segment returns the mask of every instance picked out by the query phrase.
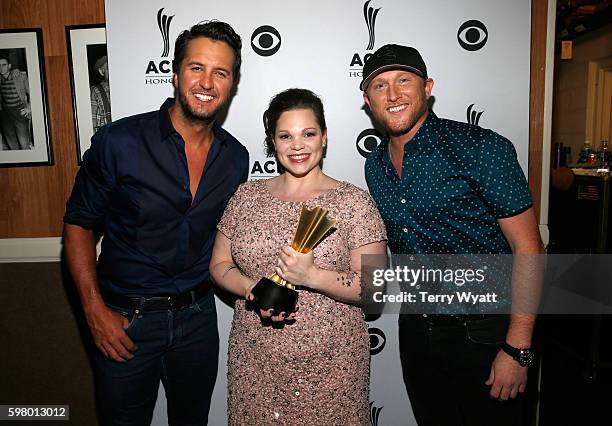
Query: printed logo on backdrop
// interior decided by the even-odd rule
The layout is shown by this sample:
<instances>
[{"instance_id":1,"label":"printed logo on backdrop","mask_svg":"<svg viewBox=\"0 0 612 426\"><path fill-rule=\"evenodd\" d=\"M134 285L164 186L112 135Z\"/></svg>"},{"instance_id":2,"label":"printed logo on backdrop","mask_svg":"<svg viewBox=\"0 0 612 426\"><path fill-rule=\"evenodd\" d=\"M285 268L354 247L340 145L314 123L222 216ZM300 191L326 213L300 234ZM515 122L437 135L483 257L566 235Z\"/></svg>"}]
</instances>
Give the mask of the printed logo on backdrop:
<instances>
[{"instance_id":1,"label":"printed logo on backdrop","mask_svg":"<svg viewBox=\"0 0 612 426\"><path fill-rule=\"evenodd\" d=\"M384 406L379 407L375 406L374 405L374 401L373 401L369 403L370 413L370 422L372 426L379 426L379 420L380 414Z\"/></svg>"},{"instance_id":2,"label":"printed logo on backdrop","mask_svg":"<svg viewBox=\"0 0 612 426\"><path fill-rule=\"evenodd\" d=\"M457 40L462 48L468 51L477 51L484 47L488 39L488 31L485 25L481 21L475 20L468 20L459 27L457 34Z\"/></svg>"},{"instance_id":3,"label":"printed logo on backdrop","mask_svg":"<svg viewBox=\"0 0 612 426\"><path fill-rule=\"evenodd\" d=\"M467 109L467 123L478 126L479 125L479 121L484 111L481 111L477 112L477 111L473 109L474 105L475 104L470 104Z\"/></svg>"},{"instance_id":4,"label":"printed logo on backdrop","mask_svg":"<svg viewBox=\"0 0 612 426\"><path fill-rule=\"evenodd\" d=\"M349 77L360 78L362 77L363 63L371 56L371 52L374 48L375 42L375 28L377 16L381 8L375 8L370 6L371 0L367 0L363 6L363 15L365 20L368 37L368 41L365 52L357 52L353 53L349 66Z\"/></svg>"},{"instance_id":5,"label":"printed logo on backdrop","mask_svg":"<svg viewBox=\"0 0 612 426\"><path fill-rule=\"evenodd\" d=\"M266 57L273 55L281 48L281 34L272 26L265 25L257 28L253 33L251 37L251 44L252 48L258 55Z\"/></svg>"},{"instance_id":6,"label":"printed logo on backdrop","mask_svg":"<svg viewBox=\"0 0 612 426\"><path fill-rule=\"evenodd\" d=\"M370 354L375 355L379 354L384 348L386 344L386 337L384 333L380 328L371 327L368 329L370 341Z\"/></svg>"},{"instance_id":7,"label":"printed logo on backdrop","mask_svg":"<svg viewBox=\"0 0 612 426\"><path fill-rule=\"evenodd\" d=\"M149 85L172 84L172 61L168 58L170 51L170 26L175 15L168 15L164 13L164 8L160 8L157 13L157 25L161 34L162 42L161 56L157 58L149 60L146 66L144 81L145 85Z\"/></svg>"},{"instance_id":8,"label":"printed logo on backdrop","mask_svg":"<svg viewBox=\"0 0 612 426\"><path fill-rule=\"evenodd\" d=\"M358 136L356 142L356 146L357 150L362 157L367 158L370 153L376 149L381 142L382 136L377 130L373 129L366 129L361 132Z\"/></svg>"},{"instance_id":9,"label":"printed logo on backdrop","mask_svg":"<svg viewBox=\"0 0 612 426\"><path fill-rule=\"evenodd\" d=\"M158 25L162 38L163 42L163 46L162 57L168 57L170 45L169 40L169 31L171 22L175 15L170 16L163 14L164 8L160 8L157 14L157 19Z\"/></svg>"},{"instance_id":10,"label":"printed logo on backdrop","mask_svg":"<svg viewBox=\"0 0 612 426\"><path fill-rule=\"evenodd\" d=\"M372 50L374 46L375 40L375 24L377 15L381 8L375 9L369 6L370 0L368 0L364 5L364 16L368 30L369 42L366 48L368 50Z\"/></svg>"},{"instance_id":11,"label":"printed logo on backdrop","mask_svg":"<svg viewBox=\"0 0 612 426\"><path fill-rule=\"evenodd\" d=\"M250 180L254 180L271 178L277 176L277 164L275 159L271 159L264 161L254 161L251 167L250 172Z\"/></svg>"}]
</instances>

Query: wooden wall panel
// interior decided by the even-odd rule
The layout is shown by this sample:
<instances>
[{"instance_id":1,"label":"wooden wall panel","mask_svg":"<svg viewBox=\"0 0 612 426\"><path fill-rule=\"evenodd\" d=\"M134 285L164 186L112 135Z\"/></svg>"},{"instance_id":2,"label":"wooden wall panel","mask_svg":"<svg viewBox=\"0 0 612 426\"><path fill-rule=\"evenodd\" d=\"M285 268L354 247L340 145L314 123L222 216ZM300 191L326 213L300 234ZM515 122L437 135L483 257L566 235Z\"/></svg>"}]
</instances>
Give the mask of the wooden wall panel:
<instances>
[{"instance_id":1,"label":"wooden wall panel","mask_svg":"<svg viewBox=\"0 0 612 426\"><path fill-rule=\"evenodd\" d=\"M529 184L533 197L536 216L539 222L542 191L542 163L543 155L550 155L543 152L544 99L546 56L547 26L548 0L532 0L531 33L530 96L530 104L529 159L528 164Z\"/></svg>"},{"instance_id":2,"label":"wooden wall panel","mask_svg":"<svg viewBox=\"0 0 612 426\"><path fill-rule=\"evenodd\" d=\"M71 189L74 177L77 170L75 136L65 33L65 25L104 23L104 0L0 0L0 27L5 29L14 28L42 28L45 60L45 72L51 140L54 156L54 166L0 168L0 238L39 237L52 237L61 235L62 219L65 203Z\"/></svg>"}]
</instances>

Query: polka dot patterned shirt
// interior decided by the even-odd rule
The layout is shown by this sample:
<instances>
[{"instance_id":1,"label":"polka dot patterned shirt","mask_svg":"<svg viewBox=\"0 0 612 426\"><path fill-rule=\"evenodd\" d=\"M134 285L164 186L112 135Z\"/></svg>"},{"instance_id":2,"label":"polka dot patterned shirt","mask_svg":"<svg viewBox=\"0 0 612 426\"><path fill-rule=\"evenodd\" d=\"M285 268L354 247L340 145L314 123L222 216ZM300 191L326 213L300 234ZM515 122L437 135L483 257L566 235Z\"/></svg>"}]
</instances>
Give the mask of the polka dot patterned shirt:
<instances>
[{"instance_id":1,"label":"polka dot patterned shirt","mask_svg":"<svg viewBox=\"0 0 612 426\"><path fill-rule=\"evenodd\" d=\"M390 250L396 254L465 254L478 253L485 254L512 253L496 219L517 215L532 206L532 198L524 175L517 161L515 149L509 140L490 130L464 123L438 118L431 110L428 118L412 140L404 146L404 154L401 179L390 161L388 148L389 142L387 137L368 157L365 164L366 182L386 225Z\"/></svg>"}]
</instances>

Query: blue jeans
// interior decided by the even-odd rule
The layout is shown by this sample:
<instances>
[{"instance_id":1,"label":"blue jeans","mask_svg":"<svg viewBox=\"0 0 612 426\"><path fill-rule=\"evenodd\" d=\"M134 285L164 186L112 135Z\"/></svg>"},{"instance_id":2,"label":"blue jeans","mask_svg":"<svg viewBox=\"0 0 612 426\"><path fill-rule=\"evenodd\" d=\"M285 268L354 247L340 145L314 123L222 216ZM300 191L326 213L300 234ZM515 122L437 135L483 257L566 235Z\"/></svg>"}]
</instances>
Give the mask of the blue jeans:
<instances>
[{"instance_id":1,"label":"blue jeans","mask_svg":"<svg viewBox=\"0 0 612 426\"><path fill-rule=\"evenodd\" d=\"M121 364L105 357L100 351L96 351L95 364L96 391L99 417L102 425L150 425L161 379L166 393L169 425L207 425L211 398L217 375L219 343L214 295L210 291L207 296L193 303L189 308L175 311L132 312L110 305L109 307L127 318L130 322L126 332L138 348L133 359Z\"/></svg>"},{"instance_id":2,"label":"blue jeans","mask_svg":"<svg viewBox=\"0 0 612 426\"><path fill-rule=\"evenodd\" d=\"M399 327L400 355L404 380L415 417L419 426L517 426L531 423L526 394L521 394L514 400L500 401L489 398L490 387L484 384L489 376L492 363L500 348L500 344L505 340L509 318L504 316L476 321L461 325L433 325L420 315L400 315Z\"/></svg>"}]
</instances>

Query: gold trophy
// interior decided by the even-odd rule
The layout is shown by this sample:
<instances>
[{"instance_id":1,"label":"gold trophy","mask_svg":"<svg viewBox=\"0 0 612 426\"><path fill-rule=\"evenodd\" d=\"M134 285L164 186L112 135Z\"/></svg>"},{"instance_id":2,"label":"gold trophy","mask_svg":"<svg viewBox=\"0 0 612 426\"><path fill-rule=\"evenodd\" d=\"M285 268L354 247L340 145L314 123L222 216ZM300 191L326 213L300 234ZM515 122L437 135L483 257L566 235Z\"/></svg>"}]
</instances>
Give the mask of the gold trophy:
<instances>
[{"instance_id":1,"label":"gold trophy","mask_svg":"<svg viewBox=\"0 0 612 426\"><path fill-rule=\"evenodd\" d=\"M274 272L268 278L264 277L258 282L252 290L260 309L266 310L270 309L274 309L274 315L278 315L281 312L288 314L295 311L298 295L293 284L283 279ZM291 246L294 250L300 253L307 253L313 250L316 245L324 238L329 231L336 223L336 221L327 217L328 211L320 207L315 207L310 210L305 207L302 207L298 224L293 239Z\"/></svg>"}]
</instances>

